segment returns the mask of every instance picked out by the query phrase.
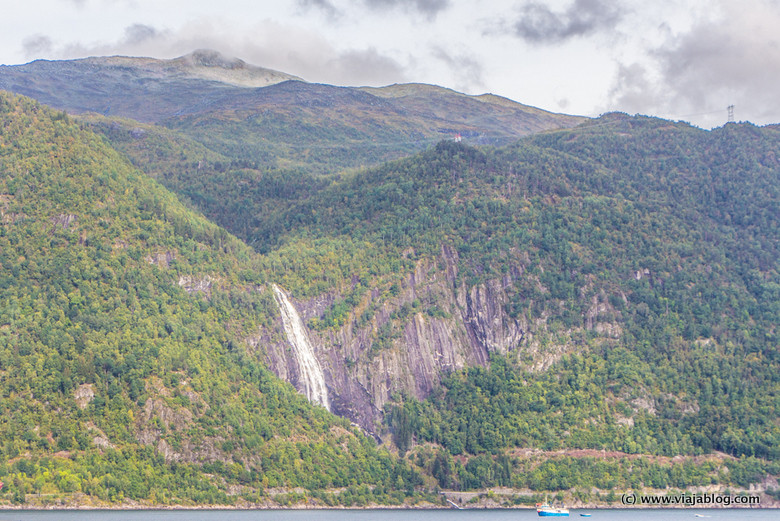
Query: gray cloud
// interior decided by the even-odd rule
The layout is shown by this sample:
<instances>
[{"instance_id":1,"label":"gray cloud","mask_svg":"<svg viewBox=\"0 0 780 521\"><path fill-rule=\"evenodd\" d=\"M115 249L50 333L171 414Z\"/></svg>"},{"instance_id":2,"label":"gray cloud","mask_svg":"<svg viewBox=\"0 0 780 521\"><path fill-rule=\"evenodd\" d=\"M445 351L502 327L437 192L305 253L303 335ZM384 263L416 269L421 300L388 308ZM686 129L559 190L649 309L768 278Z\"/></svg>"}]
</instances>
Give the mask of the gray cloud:
<instances>
[{"instance_id":1,"label":"gray cloud","mask_svg":"<svg viewBox=\"0 0 780 521\"><path fill-rule=\"evenodd\" d=\"M657 107L664 103L665 96L662 87L651 79L651 73L646 66L638 63L619 64L615 81L610 94L613 100L612 109L616 108L633 113L641 112L647 114L654 113L653 109L648 111L648 107Z\"/></svg>"},{"instance_id":2,"label":"gray cloud","mask_svg":"<svg viewBox=\"0 0 780 521\"><path fill-rule=\"evenodd\" d=\"M136 45L156 38L161 35L158 30L151 26L142 24L134 24L125 28L124 37L124 43L128 45Z\"/></svg>"},{"instance_id":3,"label":"gray cloud","mask_svg":"<svg viewBox=\"0 0 780 521\"><path fill-rule=\"evenodd\" d=\"M50 53L59 58L66 58L122 54L127 55L143 56L156 55L169 51L168 47L171 42L171 34L167 31L161 30L149 25L138 23L125 27L121 37L113 42L97 42L88 44L81 42L71 42L56 46Z\"/></svg>"},{"instance_id":4,"label":"gray cloud","mask_svg":"<svg viewBox=\"0 0 780 521\"><path fill-rule=\"evenodd\" d=\"M172 58L186 54L198 49L213 49L228 57L238 57L249 63L296 75L306 80L341 85L378 85L406 81L405 67L395 59L373 48L337 49L317 31L266 21L257 23L249 33L237 34L231 26L212 21L201 20L197 22L192 22L175 31L161 30L151 26L136 24L127 27L116 41L91 44L76 42L59 47L53 52L57 57L66 59L78 57L111 55L152 56Z\"/></svg>"},{"instance_id":5,"label":"gray cloud","mask_svg":"<svg viewBox=\"0 0 780 521\"><path fill-rule=\"evenodd\" d=\"M777 86L780 82L780 36L777 32L780 22L780 3L771 1L758 2L752 10L742 9L724 0L720 5L723 9L722 16L712 20L701 21L686 33L669 37L665 43L651 52L649 61L644 66L637 63L621 65L611 93L611 105L626 111L665 114L676 119L688 119L693 117L704 126L715 126L725 122L726 108L728 104L735 104L737 119L747 119L760 124L780 121L780 100L777 96Z\"/></svg>"},{"instance_id":6,"label":"gray cloud","mask_svg":"<svg viewBox=\"0 0 780 521\"><path fill-rule=\"evenodd\" d=\"M471 56L463 54L454 54L447 51L443 48L437 46L432 49L433 56L447 65L456 79L457 84L452 86L457 90L468 92L484 87L483 76L483 67L480 61Z\"/></svg>"},{"instance_id":7,"label":"gray cloud","mask_svg":"<svg viewBox=\"0 0 780 521\"><path fill-rule=\"evenodd\" d=\"M403 81L405 77L402 66L392 58L382 55L374 48L360 50L353 50L338 54L327 63L328 69L327 76L331 77L335 83L350 85L383 85Z\"/></svg>"},{"instance_id":8,"label":"gray cloud","mask_svg":"<svg viewBox=\"0 0 780 521\"><path fill-rule=\"evenodd\" d=\"M407 9L414 9L432 18L436 16L441 11L449 7L451 0L363 0L368 7L378 9L400 7Z\"/></svg>"},{"instance_id":9,"label":"gray cloud","mask_svg":"<svg viewBox=\"0 0 780 521\"><path fill-rule=\"evenodd\" d=\"M607 0L575 0L573 4L566 10L562 12L555 12L548 6L539 2L528 2L521 9L519 20L513 24L513 32L522 39L532 43L559 43L573 37L582 36L604 29L612 28L622 17L622 10Z\"/></svg>"},{"instance_id":10,"label":"gray cloud","mask_svg":"<svg viewBox=\"0 0 780 521\"><path fill-rule=\"evenodd\" d=\"M313 8L319 9L323 12L330 18L334 19L340 17L342 13L333 3L328 0L297 0L298 5L304 9Z\"/></svg>"},{"instance_id":11,"label":"gray cloud","mask_svg":"<svg viewBox=\"0 0 780 521\"><path fill-rule=\"evenodd\" d=\"M450 5L450 0L362 0L363 4L370 9L375 11L399 8L408 11L415 11L421 13L430 19L434 18L440 11L447 9ZM320 10L332 19L340 18L348 9L341 9L335 5L333 1L329 0L296 0L297 4L304 9L308 9L312 8Z\"/></svg>"},{"instance_id":12,"label":"gray cloud","mask_svg":"<svg viewBox=\"0 0 780 521\"><path fill-rule=\"evenodd\" d=\"M37 35L26 38L22 43L23 51L26 57L29 58L50 54L53 47L53 42L48 36L42 35Z\"/></svg>"}]
</instances>

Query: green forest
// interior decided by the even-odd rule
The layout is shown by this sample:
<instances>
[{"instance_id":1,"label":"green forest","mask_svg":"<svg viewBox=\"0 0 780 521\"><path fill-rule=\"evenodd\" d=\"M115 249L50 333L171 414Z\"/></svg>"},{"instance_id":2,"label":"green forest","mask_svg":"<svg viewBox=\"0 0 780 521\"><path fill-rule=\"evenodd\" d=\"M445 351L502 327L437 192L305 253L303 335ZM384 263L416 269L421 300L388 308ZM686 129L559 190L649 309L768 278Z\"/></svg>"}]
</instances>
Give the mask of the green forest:
<instances>
[{"instance_id":1,"label":"green forest","mask_svg":"<svg viewBox=\"0 0 780 521\"><path fill-rule=\"evenodd\" d=\"M363 486L360 496L383 504L413 499L422 476L350 426L349 422L311 405L289 385L280 381L243 347L242 337L278 314L269 291L256 289L262 277L256 256L239 240L180 205L175 197L132 167L97 136L80 128L64 113L52 111L29 100L4 94L0 99L0 153L2 225L0 231L0 372L2 376L0 436L0 498L20 504L37 496L51 502L75 494L110 503L129 500L158 504L227 504L263 501L268 487L313 490ZM189 294L181 284L182 277L207 277L217 280L209 294ZM349 495L341 499L328 496L330 502L352 501Z\"/></svg>"},{"instance_id":2,"label":"green forest","mask_svg":"<svg viewBox=\"0 0 780 521\"><path fill-rule=\"evenodd\" d=\"M496 486L524 490L513 503L532 503L549 491L586 501L616 501L608 492L630 488L678 489L714 485L744 489L780 472L780 231L780 128L732 124L710 131L654 118L609 114L570 129L538 133L498 149L443 141L418 154L366 168L356 167L364 158L322 154L310 165L298 148L289 162L276 141L268 149L277 159L242 152L246 124L201 126L199 133L96 116L74 117L4 93L0 97L0 388L0 501L19 504L253 504L386 505L440 503L440 490L477 491ZM505 316L527 326L523 341L505 353L491 352L488 364L450 371L428 397L395 392L382 411L383 422L371 438L346 419L314 406L266 367L263 346L253 347L246 339L280 322L270 283L282 284L298 301L333 296L308 326L320 335L377 324L361 358L346 363L369 366L380 352L402 348L403 330L416 319L454 321L462 310L424 297L393 307L407 277L425 262L446 271L445 249L458 267L449 292L467 291L494 280L507 280ZM271 127L264 138L284 141L283 129ZM308 128L311 144L319 141L326 129Z\"/></svg>"},{"instance_id":3,"label":"green forest","mask_svg":"<svg viewBox=\"0 0 780 521\"><path fill-rule=\"evenodd\" d=\"M411 271L416 263L400 253L412 248L417 259L438 257L443 243L456 249L461 263L457 284L470 287L518 268L527 276L516 281L507 311L512 317L545 318L545 329L535 332L551 342L562 336L579 347L545 373L523 370L521 352L495 359L489 368L472 368L450 375L427 401L403 396L385 415L401 453L419 442L441 447L449 463L458 455L489 457L494 466L515 447L606 449L632 454L696 456L718 451L740 458L758 458L763 469L773 469L778 456L778 357L776 324L780 322L780 278L778 274L778 129L741 124L708 131L656 119L611 114L573 129L537 134L503 149L478 149L445 141L421 154L364 171L325 177L303 171L296 174L301 183L267 182L295 174L282 172L257 173L254 184L246 171L225 169L250 197L201 197L194 185L208 194L237 189L221 177L185 169L158 178L213 218L266 254L267 262L294 251L297 257L284 281L300 296L313 296L337 286L346 294L310 326L339 329L370 287L393 288L399 273ZM607 340L583 328L583 318L594 299L607 309L597 318L621 324L622 335ZM487 482L461 470L466 488ZM447 315L450 311L428 307L427 313ZM243 203L226 209L224 200Z\"/></svg>"}]
</instances>

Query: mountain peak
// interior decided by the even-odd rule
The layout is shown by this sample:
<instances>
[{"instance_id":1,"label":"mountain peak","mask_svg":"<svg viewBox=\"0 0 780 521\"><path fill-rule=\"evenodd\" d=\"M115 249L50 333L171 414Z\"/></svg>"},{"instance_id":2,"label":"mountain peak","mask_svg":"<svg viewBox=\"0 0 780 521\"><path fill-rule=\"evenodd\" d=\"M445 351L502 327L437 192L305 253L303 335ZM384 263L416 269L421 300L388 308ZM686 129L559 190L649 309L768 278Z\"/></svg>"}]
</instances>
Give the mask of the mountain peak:
<instances>
[{"instance_id":1,"label":"mountain peak","mask_svg":"<svg viewBox=\"0 0 780 521\"><path fill-rule=\"evenodd\" d=\"M168 60L161 62L169 66L172 65L185 75L197 78L217 81L243 87L262 87L290 80L304 81L299 77L278 71L250 64L238 58L226 56L216 50L206 49L199 49L173 60Z\"/></svg>"},{"instance_id":2,"label":"mountain peak","mask_svg":"<svg viewBox=\"0 0 780 521\"><path fill-rule=\"evenodd\" d=\"M215 50L209 49L199 49L173 60L180 61L188 65L196 67L213 67L231 70L251 68L247 63L240 59L236 58L229 58Z\"/></svg>"}]
</instances>

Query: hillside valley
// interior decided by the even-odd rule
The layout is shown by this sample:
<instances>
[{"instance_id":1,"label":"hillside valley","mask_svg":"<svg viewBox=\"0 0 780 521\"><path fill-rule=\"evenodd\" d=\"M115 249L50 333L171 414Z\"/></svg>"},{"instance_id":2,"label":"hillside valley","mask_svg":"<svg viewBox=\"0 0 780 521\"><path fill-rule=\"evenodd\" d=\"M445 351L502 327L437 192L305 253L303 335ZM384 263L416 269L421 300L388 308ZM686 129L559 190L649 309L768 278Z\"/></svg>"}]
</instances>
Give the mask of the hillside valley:
<instances>
[{"instance_id":1,"label":"hillside valley","mask_svg":"<svg viewBox=\"0 0 780 521\"><path fill-rule=\"evenodd\" d=\"M42 503L36 497L62 505L133 503L137 505L261 503L268 500L267 489L325 490L360 483L394 494L377 502L402 502L421 481L420 475L342 420L315 406L268 371L245 345L244 339L262 326L269 328L279 317L274 298L250 249L221 229L183 207L173 195L134 169L97 136L72 123L64 113L51 111L28 99L3 94L0 100L3 133L0 142L0 263L0 371L2 375L0 467L2 501Z\"/></svg>"},{"instance_id":2,"label":"hillside valley","mask_svg":"<svg viewBox=\"0 0 780 521\"><path fill-rule=\"evenodd\" d=\"M312 84L202 51L173 61L114 58L28 64L0 70L0 85L52 104L56 111L16 95L2 94L0 213L3 274L0 315L4 456L2 500L32 502L35 492L84 503L287 504L439 504L438 490L475 493L499 486L511 491L498 506L531 504L548 492L586 504L609 504L609 490L758 490L766 506L776 499L780 449L780 375L777 325L780 321L780 129L741 123L707 131L679 122L615 113L591 120L547 113L491 95L469 96L438 87L414 84L362 89ZM88 66L99 104L85 106ZM115 91L111 85L132 76L139 82L129 91ZM74 81L58 84L62 70L72 70Z\"/></svg>"}]
</instances>

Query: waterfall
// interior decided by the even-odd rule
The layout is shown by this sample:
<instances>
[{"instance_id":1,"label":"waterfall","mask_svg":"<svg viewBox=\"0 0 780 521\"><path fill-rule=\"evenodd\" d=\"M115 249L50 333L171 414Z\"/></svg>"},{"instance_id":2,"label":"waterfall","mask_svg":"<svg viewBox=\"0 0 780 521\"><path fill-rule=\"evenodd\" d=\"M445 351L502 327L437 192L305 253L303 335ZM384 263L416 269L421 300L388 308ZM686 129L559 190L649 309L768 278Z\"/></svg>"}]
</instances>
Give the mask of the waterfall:
<instances>
[{"instance_id":1,"label":"waterfall","mask_svg":"<svg viewBox=\"0 0 780 521\"><path fill-rule=\"evenodd\" d=\"M272 284L275 297L279 305L285 332L288 340L293 347L293 351L298 365L301 380L303 384L305 394L310 402L319 404L330 410L330 403L322 369L316 358L305 327L303 322L297 311L290 301L284 290L275 284Z\"/></svg>"}]
</instances>

